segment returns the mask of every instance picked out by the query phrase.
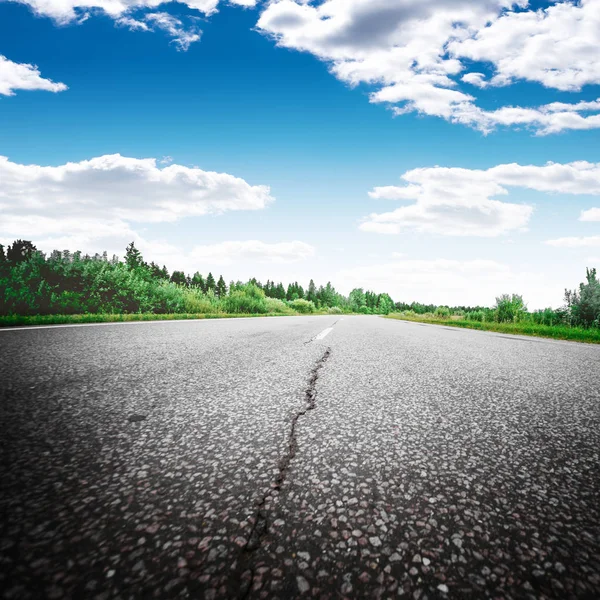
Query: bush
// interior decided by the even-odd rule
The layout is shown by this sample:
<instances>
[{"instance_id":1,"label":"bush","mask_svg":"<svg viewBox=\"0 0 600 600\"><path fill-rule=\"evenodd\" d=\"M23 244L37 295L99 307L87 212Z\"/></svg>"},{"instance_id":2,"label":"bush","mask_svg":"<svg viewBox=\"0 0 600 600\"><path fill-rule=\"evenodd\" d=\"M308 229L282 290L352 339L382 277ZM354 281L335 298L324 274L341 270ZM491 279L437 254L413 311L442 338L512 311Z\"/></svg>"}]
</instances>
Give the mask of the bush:
<instances>
[{"instance_id":1,"label":"bush","mask_svg":"<svg viewBox=\"0 0 600 600\"><path fill-rule=\"evenodd\" d=\"M566 314L564 310L554 310L550 308L545 309L536 311L531 314L531 318L534 323L544 325L552 326L560 324L564 322Z\"/></svg>"},{"instance_id":2,"label":"bush","mask_svg":"<svg viewBox=\"0 0 600 600\"><path fill-rule=\"evenodd\" d=\"M333 315L338 315L343 314L343 311L338 307L332 307L327 310L328 314Z\"/></svg>"},{"instance_id":3,"label":"bush","mask_svg":"<svg viewBox=\"0 0 600 600\"><path fill-rule=\"evenodd\" d=\"M441 306L436 308L434 315L439 318L449 318L451 313L451 312L449 308L444 306Z\"/></svg>"},{"instance_id":4,"label":"bush","mask_svg":"<svg viewBox=\"0 0 600 600\"><path fill-rule=\"evenodd\" d=\"M211 303L211 297L202 293L200 289L194 288L189 289L183 288L181 292L183 296L183 308L185 313L192 314L214 314L220 312L218 302L213 295Z\"/></svg>"},{"instance_id":5,"label":"bush","mask_svg":"<svg viewBox=\"0 0 600 600\"><path fill-rule=\"evenodd\" d=\"M294 310L286 304L286 303L279 299L266 297L265 300L268 313L284 314L291 315L295 314Z\"/></svg>"},{"instance_id":6,"label":"bush","mask_svg":"<svg viewBox=\"0 0 600 600\"><path fill-rule=\"evenodd\" d=\"M263 290L252 284L247 284L236 290L228 296L222 302L222 307L226 313L235 314L264 314L268 312L266 300Z\"/></svg>"},{"instance_id":7,"label":"bush","mask_svg":"<svg viewBox=\"0 0 600 600\"><path fill-rule=\"evenodd\" d=\"M469 321L482 322L485 320L485 315L484 311L480 310L475 310L477 311L470 311L465 313L465 319Z\"/></svg>"},{"instance_id":8,"label":"bush","mask_svg":"<svg viewBox=\"0 0 600 600\"><path fill-rule=\"evenodd\" d=\"M294 310L302 314L310 314L315 312L315 306L313 302L308 300L300 299L296 299L288 302L288 306Z\"/></svg>"},{"instance_id":9,"label":"bush","mask_svg":"<svg viewBox=\"0 0 600 600\"><path fill-rule=\"evenodd\" d=\"M518 322L523 319L526 309L522 296L515 294L510 295L504 294L496 298L495 313L495 318L497 322Z\"/></svg>"}]
</instances>

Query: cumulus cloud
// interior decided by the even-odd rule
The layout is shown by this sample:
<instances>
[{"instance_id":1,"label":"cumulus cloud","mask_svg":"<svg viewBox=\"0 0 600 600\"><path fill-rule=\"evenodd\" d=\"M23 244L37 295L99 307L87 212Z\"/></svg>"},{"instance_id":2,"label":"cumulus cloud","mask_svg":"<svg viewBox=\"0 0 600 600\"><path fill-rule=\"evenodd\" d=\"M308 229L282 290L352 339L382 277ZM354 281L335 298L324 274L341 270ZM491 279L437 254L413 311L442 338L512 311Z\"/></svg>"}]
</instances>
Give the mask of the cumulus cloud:
<instances>
[{"instance_id":1,"label":"cumulus cloud","mask_svg":"<svg viewBox=\"0 0 600 600\"><path fill-rule=\"evenodd\" d=\"M500 201L495 197L509 195L508 188L515 187L550 193L600 195L600 164L581 161L567 164L549 163L543 166L508 164L501 165L485 170L439 167L416 169L407 172L401 177L407 185L378 187L368 194L374 199L386 199L413 203L389 212L370 215L359 227L365 231L388 234L396 234L408 230L446 235L491 237L526 228L534 208L528 205Z\"/></svg>"},{"instance_id":2,"label":"cumulus cloud","mask_svg":"<svg viewBox=\"0 0 600 600\"><path fill-rule=\"evenodd\" d=\"M589 222L600 222L600 208L592 208L581 212L580 221Z\"/></svg>"},{"instance_id":3,"label":"cumulus cloud","mask_svg":"<svg viewBox=\"0 0 600 600\"><path fill-rule=\"evenodd\" d=\"M186 6L190 10L199 12L208 17L218 11L219 0L9 0L25 4L37 15L51 18L59 25L83 22L95 13L102 13L114 19L116 24L128 28L133 31L154 31L158 29L165 31L173 40L173 44L180 50L186 51L192 43L200 40L202 32L196 22L192 21L191 25L185 26L182 20L164 12L153 12L157 7L177 2ZM229 0L229 4L250 8L256 6L257 0Z\"/></svg>"},{"instance_id":4,"label":"cumulus cloud","mask_svg":"<svg viewBox=\"0 0 600 600\"><path fill-rule=\"evenodd\" d=\"M0 95L10 96L14 95L15 90L41 90L53 92L58 92L65 91L68 87L63 83L58 83L51 80L43 78L37 66L24 63L16 63L8 59L4 56L0 54Z\"/></svg>"},{"instance_id":5,"label":"cumulus cloud","mask_svg":"<svg viewBox=\"0 0 600 600\"><path fill-rule=\"evenodd\" d=\"M217 244L198 246L194 247L190 255L194 262L200 264L210 264L227 265L233 262L246 261L270 263L288 263L306 259L315 256L315 247L299 241L276 243L267 243L256 240L246 241L228 241Z\"/></svg>"},{"instance_id":6,"label":"cumulus cloud","mask_svg":"<svg viewBox=\"0 0 600 600\"><path fill-rule=\"evenodd\" d=\"M56 166L27 165L10 162L7 157L0 157L0 209L3 217L0 223L0 236L6 240L19 237L35 240L45 249L51 249L69 240L69 247L94 252L100 244L109 249L116 247L123 249L123 240L139 239L131 224L173 222L190 217L244 210L262 210L273 200L269 188L263 185L252 186L244 180L225 173L216 173L174 164L160 168L155 159L141 159L124 157L117 154Z\"/></svg>"},{"instance_id":7,"label":"cumulus cloud","mask_svg":"<svg viewBox=\"0 0 600 600\"><path fill-rule=\"evenodd\" d=\"M596 49L600 43L600 0L567 1L543 10L527 10L528 0L325 0L319 3L308 0L273 0L263 12L258 23L258 29L275 40L281 46L311 53L327 63L335 76L351 85L368 84L377 88L371 95L372 102L389 104L397 115L415 111L471 126L488 133L498 126L526 126L543 135L569 129L590 129L600 127L600 106L596 103L557 103L540 107L504 107L490 112L478 107L472 94L473 88L506 85L518 80L536 82L559 90L578 91L584 85L599 83L600 63ZM480 71L464 73L466 60L484 62L494 73L490 80ZM459 80L471 86L470 91L459 89Z\"/></svg>"},{"instance_id":8,"label":"cumulus cloud","mask_svg":"<svg viewBox=\"0 0 600 600\"><path fill-rule=\"evenodd\" d=\"M146 9L154 9L160 5L172 2L172 0L13 0L26 5L38 16L50 17L59 24L63 25L80 21L90 16L96 12L101 12L115 19L135 10ZM186 0L183 4L206 15L210 15L216 12L219 0Z\"/></svg>"},{"instance_id":9,"label":"cumulus cloud","mask_svg":"<svg viewBox=\"0 0 600 600\"><path fill-rule=\"evenodd\" d=\"M7 243L16 238L31 239L43 251L66 248L91 253L104 250L121 256L128 242L134 241L147 260L153 260L172 269L185 269L191 273L202 265L228 265L244 262L285 264L307 259L315 255L315 247L300 241L269 243L257 240L234 241L184 248L177 242L148 239L142 225L150 223L176 222L187 218L230 211L263 210L274 200L267 185L254 186L232 175L205 171L153 159L128 158L116 154L55 166L25 165L11 162L7 157L0 157L0 241Z\"/></svg>"},{"instance_id":10,"label":"cumulus cloud","mask_svg":"<svg viewBox=\"0 0 600 600\"><path fill-rule=\"evenodd\" d=\"M596 0L581 0L577 2L558 2L543 10L507 12L471 37L450 42L449 49L453 55L476 61L491 63L495 71L489 85L504 86L518 80L525 80L539 83L547 87L567 91L578 91L585 85L600 84L600 62L597 51L600 40L600 3Z\"/></svg>"}]
</instances>

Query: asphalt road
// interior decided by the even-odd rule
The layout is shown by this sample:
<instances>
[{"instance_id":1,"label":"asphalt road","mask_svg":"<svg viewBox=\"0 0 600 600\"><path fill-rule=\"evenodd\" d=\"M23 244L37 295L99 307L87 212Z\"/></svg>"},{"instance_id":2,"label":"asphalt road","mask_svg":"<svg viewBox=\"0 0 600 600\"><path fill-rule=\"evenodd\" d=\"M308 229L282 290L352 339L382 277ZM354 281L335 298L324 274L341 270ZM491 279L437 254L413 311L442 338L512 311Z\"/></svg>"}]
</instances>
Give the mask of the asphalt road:
<instances>
[{"instance_id":1,"label":"asphalt road","mask_svg":"<svg viewBox=\"0 0 600 600\"><path fill-rule=\"evenodd\" d=\"M445 328L367 317L307 317L46 328L0 332L0 590L3 598L95 598L99 600L138 598L394 598L600 598L600 347Z\"/></svg>"}]
</instances>

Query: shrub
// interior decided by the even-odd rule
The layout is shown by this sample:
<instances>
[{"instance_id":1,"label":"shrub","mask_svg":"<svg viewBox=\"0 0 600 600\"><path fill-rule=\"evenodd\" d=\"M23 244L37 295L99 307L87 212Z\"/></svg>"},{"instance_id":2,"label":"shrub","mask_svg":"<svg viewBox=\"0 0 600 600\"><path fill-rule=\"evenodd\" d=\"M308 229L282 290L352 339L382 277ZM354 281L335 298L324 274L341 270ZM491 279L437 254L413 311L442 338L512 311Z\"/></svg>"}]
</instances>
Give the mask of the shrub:
<instances>
[{"instance_id":1,"label":"shrub","mask_svg":"<svg viewBox=\"0 0 600 600\"><path fill-rule=\"evenodd\" d=\"M211 298L204 294L199 290L195 288L189 289L182 289L181 292L183 296L183 306L185 313L192 314L212 314L220 312L217 302L211 302Z\"/></svg>"},{"instance_id":2,"label":"shrub","mask_svg":"<svg viewBox=\"0 0 600 600\"><path fill-rule=\"evenodd\" d=\"M266 300L263 290L252 284L247 284L236 290L228 296L222 302L222 307L226 313L235 314L264 314L268 312Z\"/></svg>"},{"instance_id":3,"label":"shrub","mask_svg":"<svg viewBox=\"0 0 600 600\"><path fill-rule=\"evenodd\" d=\"M479 322L483 322L485 319L485 315L484 311L480 310L475 310L477 311L470 311L466 313L465 312L465 316L466 320Z\"/></svg>"},{"instance_id":4,"label":"shrub","mask_svg":"<svg viewBox=\"0 0 600 600\"><path fill-rule=\"evenodd\" d=\"M330 307L327 312L331 315L338 315L343 314L343 311L338 307Z\"/></svg>"},{"instance_id":5,"label":"shrub","mask_svg":"<svg viewBox=\"0 0 600 600\"><path fill-rule=\"evenodd\" d=\"M487 308L485 309L484 310L484 322L494 322L495 320L495 311L492 309Z\"/></svg>"},{"instance_id":6,"label":"shrub","mask_svg":"<svg viewBox=\"0 0 600 600\"><path fill-rule=\"evenodd\" d=\"M285 314L291 315L295 314L293 309L280 299L266 297L265 300L268 313Z\"/></svg>"},{"instance_id":7,"label":"shrub","mask_svg":"<svg viewBox=\"0 0 600 600\"><path fill-rule=\"evenodd\" d=\"M566 312L563 310L554 310L550 308L545 309L536 311L531 314L531 318L534 323L544 325L552 326L563 323L566 315Z\"/></svg>"},{"instance_id":8,"label":"shrub","mask_svg":"<svg viewBox=\"0 0 600 600\"><path fill-rule=\"evenodd\" d=\"M434 315L439 318L449 318L451 313L451 312L449 308L444 306L441 306L436 308Z\"/></svg>"},{"instance_id":9,"label":"shrub","mask_svg":"<svg viewBox=\"0 0 600 600\"><path fill-rule=\"evenodd\" d=\"M294 310L302 314L310 314L315 312L315 306L313 302L308 300L300 299L296 299L288 302L288 306Z\"/></svg>"},{"instance_id":10,"label":"shrub","mask_svg":"<svg viewBox=\"0 0 600 600\"><path fill-rule=\"evenodd\" d=\"M496 322L517 322L523 319L526 308L522 296L515 294L510 295L504 294L496 298L495 315Z\"/></svg>"}]
</instances>

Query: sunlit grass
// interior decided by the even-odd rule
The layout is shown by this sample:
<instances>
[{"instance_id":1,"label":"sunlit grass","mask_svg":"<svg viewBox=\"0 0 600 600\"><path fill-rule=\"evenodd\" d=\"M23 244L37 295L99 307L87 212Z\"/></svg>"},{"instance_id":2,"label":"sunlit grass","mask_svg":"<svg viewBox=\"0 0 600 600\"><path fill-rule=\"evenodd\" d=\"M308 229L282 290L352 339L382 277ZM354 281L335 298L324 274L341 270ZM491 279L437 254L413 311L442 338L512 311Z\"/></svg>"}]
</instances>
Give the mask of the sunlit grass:
<instances>
[{"instance_id":1,"label":"sunlit grass","mask_svg":"<svg viewBox=\"0 0 600 600\"><path fill-rule=\"evenodd\" d=\"M190 320L225 318L233 318L273 316L294 316L298 314L293 312L286 315L278 313L273 313L261 315L253 314L227 314L223 313L205 314L192 314L188 313L180 314L88 314L74 315L10 316L0 316L0 327L21 326L29 326L96 323L105 323L155 321Z\"/></svg>"},{"instance_id":2,"label":"sunlit grass","mask_svg":"<svg viewBox=\"0 0 600 600\"><path fill-rule=\"evenodd\" d=\"M531 336L591 343L600 343L600 329L593 328L587 329L562 325L552 326L529 323L506 323L470 321L455 317L441 318L434 316L419 315L415 316L396 313L392 313L385 318L416 322L489 331L508 334Z\"/></svg>"}]
</instances>

